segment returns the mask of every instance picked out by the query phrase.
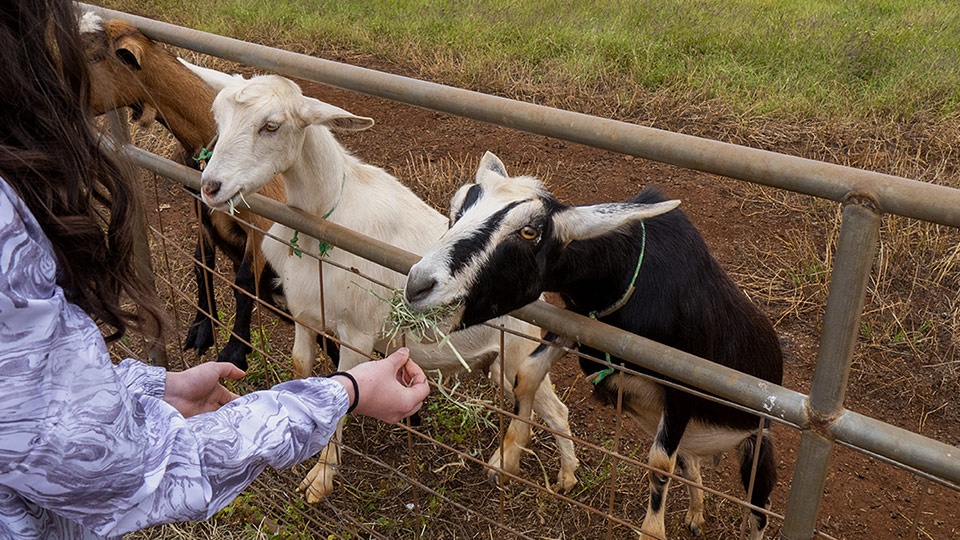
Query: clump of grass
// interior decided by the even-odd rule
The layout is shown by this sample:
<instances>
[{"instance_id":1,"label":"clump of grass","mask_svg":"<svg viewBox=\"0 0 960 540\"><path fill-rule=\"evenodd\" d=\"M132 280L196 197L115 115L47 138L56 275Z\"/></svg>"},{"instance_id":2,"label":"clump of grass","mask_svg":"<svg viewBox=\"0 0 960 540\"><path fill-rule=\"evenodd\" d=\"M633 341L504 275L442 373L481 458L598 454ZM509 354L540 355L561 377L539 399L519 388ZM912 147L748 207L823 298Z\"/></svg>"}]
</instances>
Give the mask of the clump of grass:
<instances>
[{"instance_id":1,"label":"clump of grass","mask_svg":"<svg viewBox=\"0 0 960 540\"><path fill-rule=\"evenodd\" d=\"M390 306L390 311L382 329L382 336L391 343L403 334L409 334L419 341L437 341L439 347L448 346L462 365L468 372L472 371L469 365L453 345L448 335L441 330L440 324L459 309L459 303L434 307L422 312L412 310L406 301L402 289L394 289L391 298L387 299L372 293Z\"/></svg>"}]
</instances>

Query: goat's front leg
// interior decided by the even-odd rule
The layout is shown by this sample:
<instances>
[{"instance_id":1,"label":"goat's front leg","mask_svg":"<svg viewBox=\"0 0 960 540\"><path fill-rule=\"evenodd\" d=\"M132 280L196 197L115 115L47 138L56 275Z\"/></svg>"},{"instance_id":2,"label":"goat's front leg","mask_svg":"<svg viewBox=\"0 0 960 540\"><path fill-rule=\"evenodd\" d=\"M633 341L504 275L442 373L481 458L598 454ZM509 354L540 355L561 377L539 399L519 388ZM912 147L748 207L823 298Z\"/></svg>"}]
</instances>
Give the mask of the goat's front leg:
<instances>
[{"instance_id":1,"label":"goat's front leg","mask_svg":"<svg viewBox=\"0 0 960 540\"><path fill-rule=\"evenodd\" d=\"M195 249L194 260L194 270L197 287L197 311L194 320L188 330L183 349L185 351L194 350L197 356L202 356L214 343L214 328L213 321L219 319L215 299L213 275L216 259L215 247L205 232L202 232ZM205 228L209 220L204 209L199 209Z\"/></svg>"},{"instance_id":2,"label":"goat's front leg","mask_svg":"<svg viewBox=\"0 0 960 540\"><path fill-rule=\"evenodd\" d=\"M554 432L555 441L560 455L560 469L558 473L556 489L561 492L566 492L572 489L577 483L576 472L579 466L569 424L569 411L566 405L559 398L553 388L549 373L546 373L537 390L534 400L533 409ZM550 364L553 365L563 357L567 351L576 344L572 340L549 334L546 338L554 343ZM519 339L525 347L530 342L525 339Z\"/></svg>"},{"instance_id":3,"label":"goat's front leg","mask_svg":"<svg viewBox=\"0 0 960 540\"><path fill-rule=\"evenodd\" d=\"M292 353L292 359L295 375L300 378L305 378L313 375L313 367L315 360L318 332L306 325L299 322L295 322L295 326L294 343Z\"/></svg>"},{"instance_id":4,"label":"goat's front leg","mask_svg":"<svg viewBox=\"0 0 960 540\"><path fill-rule=\"evenodd\" d=\"M689 506L685 517L684 524L694 535L699 536L705 522L704 513L704 503L703 492L698 486L702 485L701 465L700 458L688 455L679 457L679 462L682 476L691 483L687 485L689 497Z\"/></svg>"},{"instance_id":5,"label":"goat's front leg","mask_svg":"<svg viewBox=\"0 0 960 540\"><path fill-rule=\"evenodd\" d=\"M552 382L548 372L537 389L533 409L539 415L550 428L557 432L554 436L560 456L560 469L558 473L556 489L561 492L569 492L578 482L576 472L579 467L579 461L577 457L568 420L569 412L567 407L554 392Z\"/></svg>"},{"instance_id":6,"label":"goat's front leg","mask_svg":"<svg viewBox=\"0 0 960 540\"><path fill-rule=\"evenodd\" d=\"M340 420L335 435L318 456L318 461L298 486L297 491L305 492L305 497L308 503L314 504L319 502L331 494L334 488L334 480L341 462L341 454L342 434L345 421L346 416ZM339 369L345 371L366 360L364 356L350 349L345 349L341 355ZM372 342L368 344L372 350Z\"/></svg>"},{"instance_id":7,"label":"goat's front leg","mask_svg":"<svg viewBox=\"0 0 960 540\"><path fill-rule=\"evenodd\" d=\"M251 351L251 331L252 313L258 288L257 277L253 270L252 256L248 251L237 268L234 291L236 311L233 330L229 339L218 355L218 361L231 363L246 371L247 367L246 355Z\"/></svg>"},{"instance_id":8,"label":"goat's front leg","mask_svg":"<svg viewBox=\"0 0 960 540\"><path fill-rule=\"evenodd\" d=\"M669 391L656 435L649 453L648 464L651 468L648 473L650 491L647 512L641 528L640 540L653 539L665 539L665 508L670 479L676 465L679 445L689 419L689 414L680 406L671 409Z\"/></svg>"},{"instance_id":9,"label":"goat's front leg","mask_svg":"<svg viewBox=\"0 0 960 540\"><path fill-rule=\"evenodd\" d=\"M496 450L488 462L491 467L487 477L491 483L499 483L500 469L515 476L519 471L519 461L524 448L528 445L531 438L531 427L533 407L537 392L554 362L562 356L562 348L541 345L525 359L499 359L504 369L507 361L520 363L512 380L513 392L515 396L515 413L519 418L511 418L501 449ZM508 378L511 370L505 370Z\"/></svg>"},{"instance_id":10,"label":"goat's front leg","mask_svg":"<svg viewBox=\"0 0 960 540\"><path fill-rule=\"evenodd\" d=\"M301 482L297 488L297 492L304 492L305 498L308 503L315 504L321 501L333 492L333 482L341 461L342 432L346 421L346 415L340 419L334 436L318 455L318 461Z\"/></svg>"}]
</instances>

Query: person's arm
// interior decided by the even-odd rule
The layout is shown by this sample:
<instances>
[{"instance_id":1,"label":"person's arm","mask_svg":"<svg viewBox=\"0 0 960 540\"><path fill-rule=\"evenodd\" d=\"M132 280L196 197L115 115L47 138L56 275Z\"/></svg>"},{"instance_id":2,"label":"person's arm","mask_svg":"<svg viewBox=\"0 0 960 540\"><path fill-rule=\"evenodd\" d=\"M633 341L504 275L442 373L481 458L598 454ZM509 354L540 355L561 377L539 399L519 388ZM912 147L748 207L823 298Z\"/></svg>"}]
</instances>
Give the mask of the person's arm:
<instances>
[{"instance_id":1,"label":"person's arm","mask_svg":"<svg viewBox=\"0 0 960 540\"><path fill-rule=\"evenodd\" d=\"M66 301L55 281L57 263L34 219L9 190L0 189L0 418L0 484L39 507L75 521L102 535L113 535L164 522L206 518L226 504L266 466L287 467L306 459L325 445L348 406L348 394L338 382L324 379L299 380L239 398L216 412L186 418L162 399L153 383L131 383L130 371L115 370L98 327L80 308Z\"/></svg>"}]
</instances>

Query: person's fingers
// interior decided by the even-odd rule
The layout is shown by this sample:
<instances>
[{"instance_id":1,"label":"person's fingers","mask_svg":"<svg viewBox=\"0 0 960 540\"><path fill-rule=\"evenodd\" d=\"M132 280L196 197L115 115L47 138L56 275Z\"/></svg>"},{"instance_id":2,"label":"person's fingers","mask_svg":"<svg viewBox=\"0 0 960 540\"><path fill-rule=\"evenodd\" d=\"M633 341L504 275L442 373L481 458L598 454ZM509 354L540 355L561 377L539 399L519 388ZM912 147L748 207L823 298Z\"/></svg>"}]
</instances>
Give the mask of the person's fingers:
<instances>
[{"instance_id":1,"label":"person's fingers","mask_svg":"<svg viewBox=\"0 0 960 540\"><path fill-rule=\"evenodd\" d=\"M218 370L219 377L223 379L239 379L245 376L245 372L233 364L228 362L214 362Z\"/></svg>"},{"instance_id":2,"label":"person's fingers","mask_svg":"<svg viewBox=\"0 0 960 540\"><path fill-rule=\"evenodd\" d=\"M422 394L418 391L415 395L415 399L414 401L403 416L403 418L409 417L421 409L423 401L427 394L429 390L429 385L424 385L425 390ZM420 390L418 387L416 390Z\"/></svg>"},{"instance_id":3,"label":"person's fingers","mask_svg":"<svg viewBox=\"0 0 960 540\"><path fill-rule=\"evenodd\" d=\"M220 385L221 404L225 404L230 401L237 399L240 397L238 394L232 392L226 388Z\"/></svg>"},{"instance_id":4,"label":"person's fingers","mask_svg":"<svg viewBox=\"0 0 960 540\"><path fill-rule=\"evenodd\" d=\"M405 347L401 347L385 358L385 360L389 361L395 368L399 369L409 358L409 349Z\"/></svg>"},{"instance_id":5,"label":"person's fingers","mask_svg":"<svg viewBox=\"0 0 960 540\"><path fill-rule=\"evenodd\" d=\"M422 369L412 360L408 359L408 361L403 365L404 381L403 381L408 387L426 381L426 377Z\"/></svg>"}]
</instances>

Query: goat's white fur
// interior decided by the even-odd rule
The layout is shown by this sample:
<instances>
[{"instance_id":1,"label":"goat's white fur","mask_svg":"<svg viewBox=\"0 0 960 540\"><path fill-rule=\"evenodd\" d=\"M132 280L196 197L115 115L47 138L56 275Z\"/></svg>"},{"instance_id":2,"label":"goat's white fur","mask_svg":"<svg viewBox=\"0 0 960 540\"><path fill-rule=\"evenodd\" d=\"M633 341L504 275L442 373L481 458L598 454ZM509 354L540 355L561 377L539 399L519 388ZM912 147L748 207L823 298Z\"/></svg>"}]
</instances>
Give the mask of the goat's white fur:
<instances>
[{"instance_id":1,"label":"goat's white fur","mask_svg":"<svg viewBox=\"0 0 960 540\"><path fill-rule=\"evenodd\" d=\"M102 30L102 18L94 12L90 11L83 11L80 17L79 24L79 33L94 33Z\"/></svg>"},{"instance_id":2,"label":"goat's white fur","mask_svg":"<svg viewBox=\"0 0 960 540\"><path fill-rule=\"evenodd\" d=\"M315 216L327 215L330 221L420 255L446 230L446 219L382 169L365 163L344 150L327 128L366 129L374 122L304 95L295 83L279 76L265 75L247 80L183 62L219 92L212 108L220 130L217 146L201 177L203 185L219 185L219 190L203 190L205 202L221 209L243 194L256 192L274 173L283 173L289 204ZM370 292L385 298L389 291L332 265L325 265L322 273L326 324L342 341L365 353L372 353L389 307ZM321 328L320 296L317 259L309 256L296 257L285 244L267 237L263 245L264 254L280 275L291 314L297 319L293 358L298 375L310 376L316 350L316 329ZM491 380L500 381L499 331L480 326L452 335L453 346L474 366L491 368ZM568 409L554 393L548 376L537 385L534 409L552 429L569 436ZM403 286L405 277L336 247L329 254L329 259L397 289ZM339 457L330 445L302 484L311 502L332 492L332 479ZM409 342L412 358L426 370L456 371L461 365L452 353L435 345ZM509 333L505 337L505 357L502 363L507 390L511 390L518 369L537 344ZM519 456L529 439L529 424L516 421L518 437L506 437L503 469L513 474L519 470ZM566 490L576 484L575 471L578 465L571 439L558 434L557 443L561 453L560 488ZM340 369L348 369L367 358L346 346L340 352ZM507 316L498 322L525 334L539 335L538 328ZM319 241L300 234L299 244L305 253L317 254ZM289 240L295 231L276 223L269 232L276 237ZM490 459L491 466L501 467L499 448Z\"/></svg>"}]
</instances>

